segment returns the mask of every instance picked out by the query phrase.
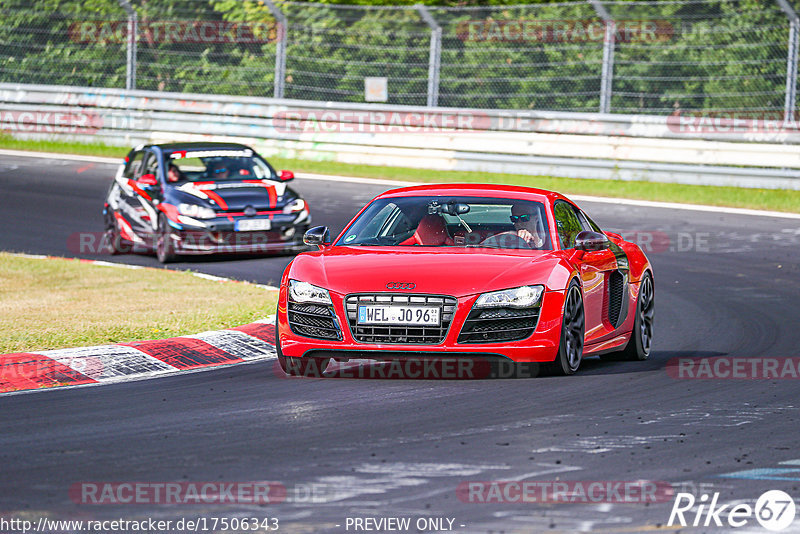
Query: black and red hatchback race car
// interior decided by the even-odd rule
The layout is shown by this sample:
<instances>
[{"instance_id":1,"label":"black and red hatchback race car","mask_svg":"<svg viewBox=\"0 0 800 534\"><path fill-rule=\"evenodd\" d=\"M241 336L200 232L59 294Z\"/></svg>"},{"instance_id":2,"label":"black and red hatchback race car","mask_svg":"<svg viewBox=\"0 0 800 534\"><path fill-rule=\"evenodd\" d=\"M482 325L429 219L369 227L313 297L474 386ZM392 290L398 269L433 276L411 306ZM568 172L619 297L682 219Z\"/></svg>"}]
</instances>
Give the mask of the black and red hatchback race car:
<instances>
[{"instance_id":1,"label":"black and red hatchback race car","mask_svg":"<svg viewBox=\"0 0 800 534\"><path fill-rule=\"evenodd\" d=\"M308 205L303 198L285 183L295 178L291 171L277 171L251 148L239 143L186 143L142 145L132 150L119 168L106 197L103 213L107 230L105 238L112 253L137 252L155 253L162 263L174 261L178 255L192 255L222 253L265 253L298 251L305 249L302 238L311 221Z\"/></svg>"}]
</instances>

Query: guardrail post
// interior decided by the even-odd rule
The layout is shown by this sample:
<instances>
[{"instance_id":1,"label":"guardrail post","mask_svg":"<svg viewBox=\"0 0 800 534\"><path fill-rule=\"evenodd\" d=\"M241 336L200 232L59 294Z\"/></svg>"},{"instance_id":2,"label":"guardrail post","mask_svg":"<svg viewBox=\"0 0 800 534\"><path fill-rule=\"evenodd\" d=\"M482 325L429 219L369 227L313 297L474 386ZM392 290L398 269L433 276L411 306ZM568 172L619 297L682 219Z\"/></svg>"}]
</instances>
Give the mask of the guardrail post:
<instances>
[{"instance_id":1,"label":"guardrail post","mask_svg":"<svg viewBox=\"0 0 800 534\"><path fill-rule=\"evenodd\" d=\"M274 77L274 98L284 98L287 47L288 31L288 20L281 10L274 4L272 0L264 0L268 8L278 23L277 32L276 55Z\"/></svg>"},{"instance_id":2,"label":"guardrail post","mask_svg":"<svg viewBox=\"0 0 800 534\"><path fill-rule=\"evenodd\" d=\"M614 61L615 45L615 24L613 19L609 13L599 0L589 0L599 17L604 20L605 26L601 79L599 113L610 113L613 80Z\"/></svg>"},{"instance_id":3,"label":"guardrail post","mask_svg":"<svg viewBox=\"0 0 800 534\"><path fill-rule=\"evenodd\" d=\"M118 0L119 5L126 11L128 17L127 24L127 47L126 70L126 90L132 90L136 89L137 44L138 26L138 15L136 11L130 4L128 0Z\"/></svg>"},{"instance_id":4,"label":"guardrail post","mask_svg":"<svg viewBox=\"0 0 800 534\"><path fill-rule=\"evenodd\" d=\"M784 122L793 122L796 104L797 83L798 69L798 33L800 30L800 19L794 10L786 0L777 0L780 7L788 17L790 25L788 44L785 103L784 112Z\"/></svg>"},{"instance_id":5,"label":"guardrail post","mask_svg":"<svg viewBox=\"0 0 800 534\"><path fill-rule=\"evenodd\" d=\"M427 107L438 107L440 66L441 56L442 28L430 13L426 6L417 3L415 6L424 22L427 24L431 31L429 59L427 96Z\"/></svg>"}]
</instances>

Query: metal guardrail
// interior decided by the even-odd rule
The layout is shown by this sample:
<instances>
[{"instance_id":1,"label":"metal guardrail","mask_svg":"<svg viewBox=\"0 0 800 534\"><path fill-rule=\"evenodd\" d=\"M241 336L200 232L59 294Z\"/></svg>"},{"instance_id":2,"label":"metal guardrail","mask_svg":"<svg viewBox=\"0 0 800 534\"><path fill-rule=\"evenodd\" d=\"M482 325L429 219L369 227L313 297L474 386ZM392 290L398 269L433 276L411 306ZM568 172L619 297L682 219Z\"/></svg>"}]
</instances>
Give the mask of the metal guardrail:
<instances>
[{"instance_id":1,"label":"metal guardrail","mask_svg":"<svg viewBox=\"0 0 800 534\"><path fill-rule=\"evenodd\" d=\"M566 177L635 180L746 187L800 189L800 130L797 123L766 124L759 128L733 122L704 123L692 117L500 110L483 110L338 103L57 86L0 84L0 127L16 136L31 138L54 137L79 140L97 140L120 145L133 145L141 142L221 139L250 143L266 156L274 155L343 162L436 169L562 176Z\"/></svg>"}]
</instances>

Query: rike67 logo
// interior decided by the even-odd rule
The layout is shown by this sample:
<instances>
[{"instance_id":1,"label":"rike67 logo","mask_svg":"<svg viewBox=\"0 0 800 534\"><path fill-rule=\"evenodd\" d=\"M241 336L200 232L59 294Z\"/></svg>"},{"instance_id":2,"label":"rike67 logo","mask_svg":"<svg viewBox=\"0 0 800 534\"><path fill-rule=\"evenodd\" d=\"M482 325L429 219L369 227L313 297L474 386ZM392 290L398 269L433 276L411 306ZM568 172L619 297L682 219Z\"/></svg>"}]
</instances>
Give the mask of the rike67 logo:
<instances>
[{"instance_id":1,"label":"rike67 logo","mask_svg":"<svg viewBox=\"0 0 800 534\"><path fill-rule=\"evenodd\" d=\"M753 507L749 504L740 502L723 504L719 503L719 493L715 492L712 496L704 493L698 500L692 493L678 493L675 498L668 522L668 526L718 527L737 528L748 526L753 526L753 518L762 527L771 531L781 531L789 527L794 520L796 512L795 503L791 496L780 490L769 490L761 495Z\"/></svg>"}]
</instances>

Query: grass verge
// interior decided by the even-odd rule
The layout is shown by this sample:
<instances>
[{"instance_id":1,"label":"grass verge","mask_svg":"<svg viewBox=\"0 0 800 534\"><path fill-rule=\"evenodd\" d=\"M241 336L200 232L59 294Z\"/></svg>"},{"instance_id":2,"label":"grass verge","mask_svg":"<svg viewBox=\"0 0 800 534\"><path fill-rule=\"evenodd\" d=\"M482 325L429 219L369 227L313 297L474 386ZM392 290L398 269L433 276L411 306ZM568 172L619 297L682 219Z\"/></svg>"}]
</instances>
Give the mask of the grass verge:
<instances>
[{"instance_id":1,"label":"grass verge","mask_svg":"<svg viewBox=\"0 0 800 534\"><path fill-rule=\"evenodd\" d=\"M165 338L244 325L273 314L276 306L277 292L242 283L210 281L193 276L189 273L154 269L128 269L100 266L63 259L41 260L0 252L0 354Z\"/></svg>"},{"instance_id":2,"label":"grass verge","mask_svg":"<svg viewBox=\"0 0 800 534\"><path fill-rule=\"evenodd\" d=\"M17 139L8 134L0 133L0 148L10 150L24 150L28 151L62 153L106 157L119 157L121 161L129 151L131 147L110 146L99 142L93 143L70 142L53 140L29 140Z\"/></svg>"},{"instance_id":3,"label":"grass verge","mask_svg":"<svg viewBox=\"0 0 800 534\"><path fill-rule=\"evenodd\" d=\"M499 183L541 188L558 191L567 194L574 194L720 206L800 213L800 191L761 189L748 189L732 187L704 186L636 181L581 179L511 174L458 171L439 171L409 168L350 164L336 162L270 157L270 162L277 168L303 172L422 182L469 183ZM99 143L91 144L55 141L27 141L0 134L0 148L115 157L124 157L129 148L113 147Z\"/></svg>"}]
</instances>

